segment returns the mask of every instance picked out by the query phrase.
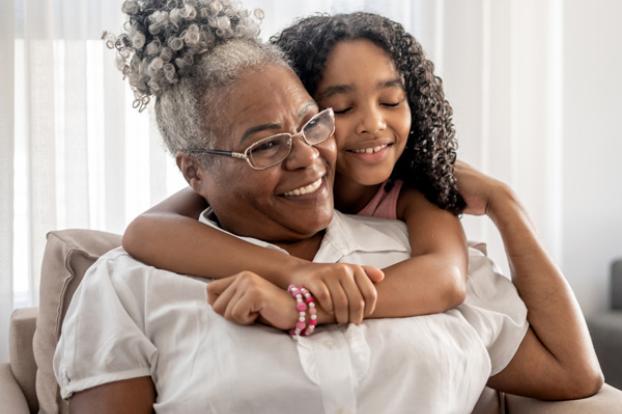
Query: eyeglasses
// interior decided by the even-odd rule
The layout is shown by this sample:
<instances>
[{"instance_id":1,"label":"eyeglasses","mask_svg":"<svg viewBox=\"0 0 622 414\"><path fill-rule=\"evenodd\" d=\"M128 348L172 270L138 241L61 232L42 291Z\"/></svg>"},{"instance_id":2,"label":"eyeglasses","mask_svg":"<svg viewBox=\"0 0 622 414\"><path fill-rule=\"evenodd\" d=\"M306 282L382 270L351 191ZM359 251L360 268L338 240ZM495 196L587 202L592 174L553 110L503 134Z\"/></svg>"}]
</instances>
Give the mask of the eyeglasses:
<instances>
[{"instance_id":1,"label":"eyeglasses","mask_svg":"<svg viewBox=\"0 0 622 414\"><path fill-rule=\"evenodd\" d=\"M300 135L306 144L313 146L320 144L332 136L335 130L335 122L333 108L328 108L315 115L303 125L301 129L295 134L289 133L281 133L261 139L247 147L243 152L237 152L215 149L205 149L189 150L188 152L194 154L207 154L224 156L241 159L245 159L251 167L256 170L263 170L279 164L288 157L291 152L293 137L296 135Z\"/></svg>"}]
</instances>

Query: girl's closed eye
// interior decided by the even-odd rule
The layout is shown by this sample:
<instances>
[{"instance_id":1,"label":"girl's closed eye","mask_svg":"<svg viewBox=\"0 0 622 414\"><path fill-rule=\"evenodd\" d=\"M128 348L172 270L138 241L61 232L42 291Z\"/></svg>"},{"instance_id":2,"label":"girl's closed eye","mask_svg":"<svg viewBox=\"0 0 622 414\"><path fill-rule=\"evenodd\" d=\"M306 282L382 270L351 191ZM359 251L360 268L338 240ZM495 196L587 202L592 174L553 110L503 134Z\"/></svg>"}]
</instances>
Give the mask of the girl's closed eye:
<instances>
[{"instance_id":1,"label":"girl's closed eye","mask_svg":"<svg viewBox=\"0 0 622 414\"><path fill-rule=\"evenodd\" d=\"M353 107L349 106L345 106L343 107L333 107L333 111L335 115L338 115L345 114L351 111Z\"/></svg>"},{"instance_id":2,"label":"girl's closed eye","mask_svg":"<svg viewBox=\"0 0 622 414\"><path fill-rule=\"evenodd\" d=\"M387 107L398 107L406 101L406 96L403 94L398 95L392 94L393 95L388 95L380 98L380 105Z\"/></svg>"},{"instance_id":3,"label":"girl's closed eye","mask_svg":"<svg viewBox=\"0 0 622 414\"><path fill-rule=\"evenodd\" d=\"M342 94L340 95L334 96L328 99L324 99L319 102L320 106L324 108L331 107L335 115L345 114L353 110L354 105L353 101L349 98Z\"/></svg>"},{"instance_id":4,"label":"girl's closed eye","mask_svg":"<svg viewBox=\"0 0 622 414\"><path fill-rule=\"evenodd\" d=\"M400 101L394 102L383 102L380 104L386 107L397 107L403 102L401 99Z\"/></svg>"}]
</instances>

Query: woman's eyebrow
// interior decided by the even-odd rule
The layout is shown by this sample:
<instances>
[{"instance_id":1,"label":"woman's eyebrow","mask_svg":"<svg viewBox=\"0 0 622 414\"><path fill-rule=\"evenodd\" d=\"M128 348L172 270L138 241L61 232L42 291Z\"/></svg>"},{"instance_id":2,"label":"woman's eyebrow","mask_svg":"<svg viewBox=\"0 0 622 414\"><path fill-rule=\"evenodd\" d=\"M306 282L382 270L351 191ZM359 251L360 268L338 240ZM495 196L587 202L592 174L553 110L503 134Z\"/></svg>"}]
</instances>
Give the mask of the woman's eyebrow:
<instances>
[{"instance_id":1,"label":"woman's eyebrow","mask_svg":"<svg viewBox=\"0 0 622 414\"><path fill-rule=\"evenodd\" d=\"M301 119L305 117L309 111L310 109L314 109L316 112L318 109L317 103L313 100L310 100L304 104L298 112L298 118Z\"/></svg>"},{"instance_id":2,"label":"woman's eyebrow","mask_svg":"<svg viewBox=\"0 0 622 414\"><path fill-rule=\"evenodd\" d=\"M282 126L280 124L272 123L265 123L267 124L262 124L251 127L246 130L240 139L240 143L242 143L256 133L267 130L272 130L277 132L281 130Z\"/></svg>"},{"instance_id":3,"label":"woman's eyebrow","mask_svg":"<svg viewBox=\"0 0 622 414\"><path fill-rule=\"evenodd\" d=\"M256 133L268 130L278 132L282 129L282 125L277 123L265 123L248 128L243 134L239 142L242 143ZM298 112L297 115L299 119L303 119L307 114L309 110L314 108L317 112L317 104L312 100L305 103Z\"/></svg>"}]
</instances>

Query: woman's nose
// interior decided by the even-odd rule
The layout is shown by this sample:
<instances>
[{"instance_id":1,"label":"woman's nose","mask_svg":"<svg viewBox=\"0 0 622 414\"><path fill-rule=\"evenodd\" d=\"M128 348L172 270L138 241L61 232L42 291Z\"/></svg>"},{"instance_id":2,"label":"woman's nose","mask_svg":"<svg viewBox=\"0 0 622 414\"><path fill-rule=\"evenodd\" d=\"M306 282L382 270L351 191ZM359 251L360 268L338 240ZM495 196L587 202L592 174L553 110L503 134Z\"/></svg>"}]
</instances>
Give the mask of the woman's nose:
<instances>
[{"instance_id":1,"label":"woman's nose","mask_svg":"<svg viewBox=\"0 0 622 414\"><path fill-rule=\"evenodd\" d=\"M314 160L319 157L319 150L313 146L306 143L300 135L295 135L292 139L292 148L290 153L285 162L286 168L292 170L300 168L305 168L313 164Z\"/></svg>"},{"instance_id":2,"label":"woman's nose","mask_svg":"<svg viewBox=\"0 0 622 414\"><path fill-rule=\"evenodd\" d=\"M362 110L360 118L357 125L356 132L360 134L366 133L371 134L375 134L382 130L386 129L386 122L383 115L381 109L375 106L371 105Z\"/></svg>"}]
</instances>

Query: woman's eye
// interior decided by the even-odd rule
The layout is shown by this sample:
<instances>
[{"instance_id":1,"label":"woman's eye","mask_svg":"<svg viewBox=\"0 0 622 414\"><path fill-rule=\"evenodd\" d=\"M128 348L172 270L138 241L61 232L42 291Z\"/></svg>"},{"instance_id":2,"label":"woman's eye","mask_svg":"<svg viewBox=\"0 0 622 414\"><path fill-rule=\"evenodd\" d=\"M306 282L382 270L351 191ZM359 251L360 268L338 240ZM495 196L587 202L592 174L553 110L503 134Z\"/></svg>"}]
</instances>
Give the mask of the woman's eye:
<instances>
[{"instance_id":1,"label":"woman's eye","mask_svg":"<svg viewBox=\"0 0 622 414\"><path fill-rule=\"evenodd\" d=\"M259 152L273 150L278 146L278 143L274 141L269 141L258 145L254 147L252 151L255 152Z\"/></svg>"}]
</instances>

